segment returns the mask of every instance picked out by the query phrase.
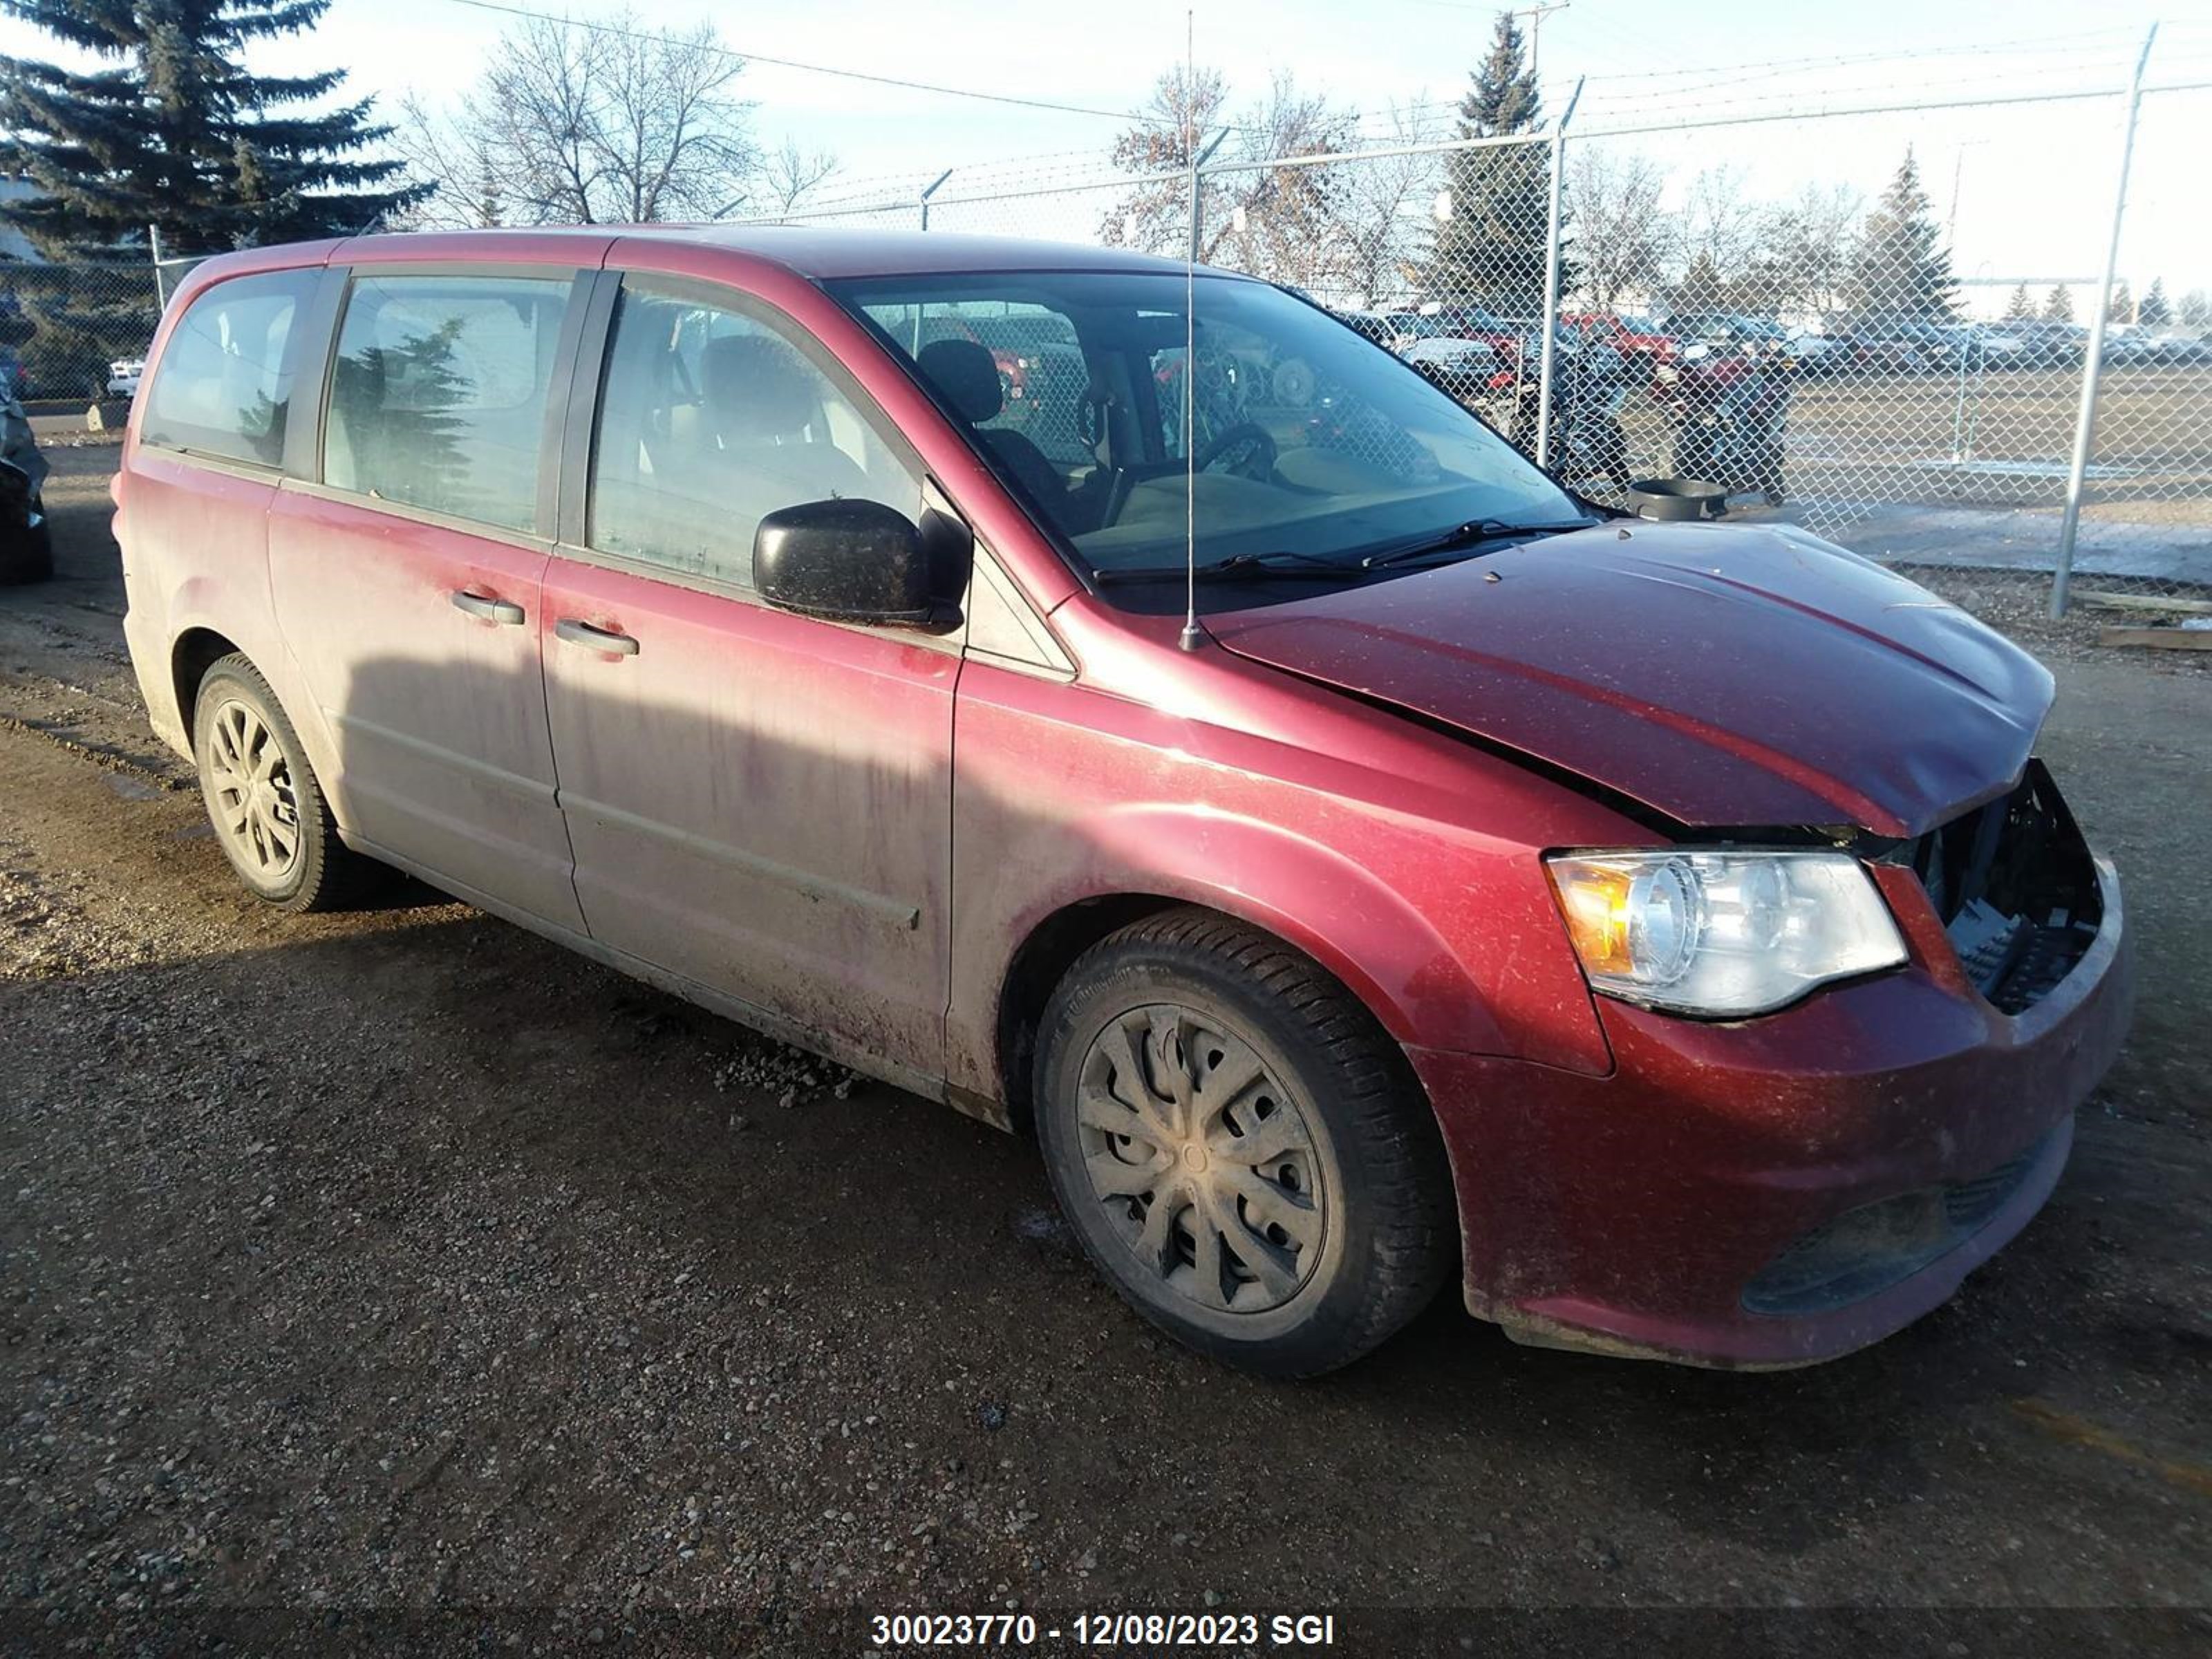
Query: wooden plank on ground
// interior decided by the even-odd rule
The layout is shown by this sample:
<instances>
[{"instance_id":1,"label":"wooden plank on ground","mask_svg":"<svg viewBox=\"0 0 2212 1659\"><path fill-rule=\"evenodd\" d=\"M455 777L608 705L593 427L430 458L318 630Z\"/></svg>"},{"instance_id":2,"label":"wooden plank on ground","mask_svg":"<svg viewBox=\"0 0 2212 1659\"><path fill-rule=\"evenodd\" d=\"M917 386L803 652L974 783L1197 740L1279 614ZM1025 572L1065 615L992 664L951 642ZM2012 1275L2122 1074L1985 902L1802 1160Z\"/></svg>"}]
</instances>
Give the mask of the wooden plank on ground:
<instances>
[{"instance_id":1,"label":"wooden plank on ground","mask_svg":"<svg viewBox=\"0 0 2212 1659\"><path fill-rule=\"evenodd\" d=\"M2072 599L2081 603L2108 608L2180 614L2212 614L2212 600L2171 599L2140 594L2077 589L2072 591Z\"/></svg>"},{"instance_id":2,"label":"wooden plank on ground","mask_svg":"<svg viewBox=\"0 0 2212 1659\"><path fill-rule=\"evenodd\" d=\"M2136 647L2168 649L2212 651L2212 629L2192 629L2176 628L2107 626L2100 629L2099 644L2108 647Z\"/></svg>"}]
</instances>

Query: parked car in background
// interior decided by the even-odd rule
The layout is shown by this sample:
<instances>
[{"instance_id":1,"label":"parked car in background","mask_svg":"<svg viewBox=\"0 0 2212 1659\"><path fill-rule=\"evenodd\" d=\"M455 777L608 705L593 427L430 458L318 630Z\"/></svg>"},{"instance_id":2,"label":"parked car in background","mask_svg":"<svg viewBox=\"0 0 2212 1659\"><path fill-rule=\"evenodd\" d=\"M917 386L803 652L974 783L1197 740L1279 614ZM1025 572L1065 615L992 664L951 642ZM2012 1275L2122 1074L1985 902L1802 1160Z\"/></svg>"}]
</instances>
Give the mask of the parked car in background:
<instances>
[{"instance_id":1,"label":"parked car in background","mask_svg":"<svg viewBox=\"0 0 2212 1659\"><path fill-rule=\"evenodd\" d=\"M1604 313L1567 313L1560 320L1571 329L1601 333L1623 360L1624 366L1633 377L1648 380L1656 366L1676 360L1680 346L1674 336L1649 317Z\"/></svg>"},{"instance_id":2,"label":"parked car in background","mask_svg":"<svg viewBox=\"0 0 2212 1659\"><path fill-rule=\"evenodd\" d=\"M2016 323L2010 327L2021 342L2022 349L2015 361L2020 368L2030 369L2073 369L2081 367L2087 354L2087 330L2079 325L2060 321L2037 319Z\"/></svg>"},{"instance_id":3,"label":"parked car in background","mask_svg":"<svg viewBox=\"0 0 2212 1659\"><path fill-rule=\"evenodd\" d=\"M2068 1158L2075 1114L2123 1040L2130 984L2119 890L2033 753L2054 684L2032 656L1898 575L1787 525L1648 524L1589 507L1419 374L1268 283L1125 252L947 235L670 225L374 237L227 254L194 270L163 319L112 487L127 584L126 638L154 729L196 764L216 843L252 893L294 911L340 903L381 860L612 967L1035 1139L1073 1240L1142 1317L1209 1355L1278 1376L1318 1373L1372 1349L1452 1280L1468 1309L1530 1342L1726 1366L1802 1365L1874 1341L1936 1307L2043 1206ZM1057 455L1006 421L1006 386L981 325L1025 307L1063 319L1087 369L1090 447ZM908 1204L850 1190L848 1168L819 1196L886 1255L944 1248ZM1314 379L1310 408L1265 406L1243 366L1302 362ZM883 1110L851 1133L897 1138L905 1114Z\"/></svg>"},{"instance_id":4,"label":"parked car in background","mask_svg":"<svg viewBox=\"0 0 2212 1659\"><path fill-rule=\"evenodd\" d=\"M1992 369L2008 368L2021 366L2027 353L2027 339L2014 325L2005 323L1982 323L1970 325L1976 338L1978 356L1981 365Z\"/></svg>"},{"instance_id":5,"label":"parked car in background","mask_svg":"<svg viewBox=\"0 0 2212 1659\"><path fill-rule=\"evenodd\" d=\"M2178 330L2160 332L2153 337L2153 361L2164 364L2196 366L2212 362L2212 342L2201 336Z\"/></svg>"},{"instance_id":6,"label":"parked car in background","mask_svg":"<svg viewBox=\"0 0 2212 1659\"><path fill-rule=\"evenodd\" d=\"M117 359L110 363L106 389L107 397L118 398L135 398L145 367L145 359L142 357Z\"/></svg>"},{"instance_id":7,"label":"parked car in background","mask_svg":"<svg viewBox=\"0 0 2212 1659\"><path fill-rule=\"evenodd\" d=\"M1391 349L1401 329L1389 314L1361 310L1336 308L1332 310L1333 314L1364 337L1387 349Z\"/></svg>"},{"instance_id":8,"label":"parked car in background","mask_svg":"<svg viewBox=\"0 0 2212 1659\"><path fill-rule=\"evenodd\" d=\"M1848 337L1802 328L1790 331L1787 337L1787 356L1808 374L1831 375L1844 373L1857 367L1856 355Z\"/></svg>"},{"instance_id":9,"label":"parked car in background","mask_svg":"<svg viewBox=\"0 0 2212 1659\"><path fill-rule=\"evenodd\" d=\"M1486 392L1504 368L1497 349L1487 341L1449 336L1416 338L1401 355L1408 362L1464 404L1478 398Z\"/></svg>"},{"instance_id":10,"label":"parked car in background","mask_svg":"<svg viewBox=\"0 0 2212 1659\"><path fill-rule=\"evenodd\" d=\"M1785 368L1794 368L1797 362L1792 332L1774 319L1725 312L1701 312L1672 315L1666 325L1683 350L1694 344L1704 344L1715 353L1755 356Z\"/></svg>"},{"instance_id":11,"label":"parked car in background","mask_svg":"<svg viewBox=\"0 0 2212 1659\"><path fill-rule=\"evenodd\" d=\"M46 580L53 571L52 537L43 503L43 489L50 465L40 448L19 397L10 392L0 404L0 586Z\"/></svg>"}]
</instances>

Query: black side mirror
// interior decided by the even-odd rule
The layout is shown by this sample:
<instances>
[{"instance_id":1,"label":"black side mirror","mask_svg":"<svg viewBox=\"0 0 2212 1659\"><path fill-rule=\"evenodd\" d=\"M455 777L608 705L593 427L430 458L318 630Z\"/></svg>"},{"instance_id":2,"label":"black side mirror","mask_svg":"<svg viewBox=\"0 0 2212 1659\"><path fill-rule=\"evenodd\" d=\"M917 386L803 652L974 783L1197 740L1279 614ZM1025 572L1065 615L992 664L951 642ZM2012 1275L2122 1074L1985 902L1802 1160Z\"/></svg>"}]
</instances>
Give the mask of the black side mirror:
<instances>
[{"instance_id":1,"label":"black side mirror","mask_svg":"<svg viewBox=\"0 0 2212 1659\"><path fill-rule=\"evenodd\" d=\"M924 628L938 619L931 559L921 529L890 506L865 500L830 499L782 508L763 516L757 527L753 554L754 586L767 604L795 613L848 623Z\"/></svg>"}]
</instances>

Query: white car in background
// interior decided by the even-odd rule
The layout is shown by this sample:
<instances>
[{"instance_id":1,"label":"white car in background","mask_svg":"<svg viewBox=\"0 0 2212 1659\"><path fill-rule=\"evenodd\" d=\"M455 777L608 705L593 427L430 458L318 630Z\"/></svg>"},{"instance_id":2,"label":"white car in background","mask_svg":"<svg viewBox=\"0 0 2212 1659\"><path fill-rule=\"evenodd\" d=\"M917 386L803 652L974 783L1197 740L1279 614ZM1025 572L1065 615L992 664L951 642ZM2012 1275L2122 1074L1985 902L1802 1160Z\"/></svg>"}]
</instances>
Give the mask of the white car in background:
<instances>
[{"instance_id":1,"label":"white car in background","mask_svg":"<svg viewBox=\"0 0 2212 1659\"><path fill-rule=\"evenodd\" d=\"M144 357L113 360L109 366L109 376L106 385L106 395L111 398L134 398L145 368Z\"/></svg>"}]
</instances>

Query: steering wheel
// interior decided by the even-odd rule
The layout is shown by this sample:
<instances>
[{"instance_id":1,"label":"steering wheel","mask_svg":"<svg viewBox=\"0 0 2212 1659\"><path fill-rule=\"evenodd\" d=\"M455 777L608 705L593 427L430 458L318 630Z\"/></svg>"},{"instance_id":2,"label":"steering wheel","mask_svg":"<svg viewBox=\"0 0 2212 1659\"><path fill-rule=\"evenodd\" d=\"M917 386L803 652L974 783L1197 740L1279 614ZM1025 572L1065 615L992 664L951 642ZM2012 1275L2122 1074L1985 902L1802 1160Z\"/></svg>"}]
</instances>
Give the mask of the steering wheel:
<instances>
[{"instance_id":1,"label":"steering wheel","mask_svg":"<svg viewBox=\"0 0 2212 1659\"><path fill-rule=\"evenodd\" d=\"M1260 425L1246 421L1232 426L1209 442L1196 456L1192 465L1196 471L1206 471L1225 455L1247 447L1252 452L1243 468L1256 468L1256 472L1247 472L1247 476L1264 477L1271 471L1279 452L1275 441Z\"/></svg>"}]
</instances>

